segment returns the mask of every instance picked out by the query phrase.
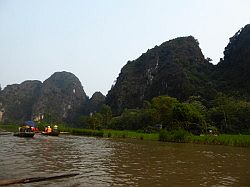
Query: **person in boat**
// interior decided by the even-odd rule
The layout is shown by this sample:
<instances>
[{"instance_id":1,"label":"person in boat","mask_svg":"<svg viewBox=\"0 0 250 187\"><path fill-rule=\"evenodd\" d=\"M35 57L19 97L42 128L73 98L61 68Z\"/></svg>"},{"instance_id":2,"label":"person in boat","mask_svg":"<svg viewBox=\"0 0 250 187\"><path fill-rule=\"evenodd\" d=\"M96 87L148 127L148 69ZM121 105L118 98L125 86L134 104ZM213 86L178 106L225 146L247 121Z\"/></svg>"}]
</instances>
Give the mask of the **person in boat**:
<instances>
[{"instance_id":1,"label":"person in boat","mask_svg":"<svg viewBox=\"0 0 250 187\"><path fill-rule=\"evenodd\" d=\"M56 125L54 125L52 131L54 132L58 132L58 126Z\"/></svg>"},{"instance_id":2,"label":"person in boat","mask_svg":"<svg viewBox=\"0 0 250 187\"><path fill-rule=\"evenodd\" d=\"M30 126L24 125L26 126L23 126L19 127L19 132L32 132L32 130Z\"/></svg>"},{"instance_id":3,"label":"person in boat","mask_svg":"<svg viewBox=\"0 0 250 187\"><path fill-rule=\"evenodd\" d=\"M52 132L52 128L49 126L48 125L47 132L50 133Z\"/></svg>"}]
</instances>

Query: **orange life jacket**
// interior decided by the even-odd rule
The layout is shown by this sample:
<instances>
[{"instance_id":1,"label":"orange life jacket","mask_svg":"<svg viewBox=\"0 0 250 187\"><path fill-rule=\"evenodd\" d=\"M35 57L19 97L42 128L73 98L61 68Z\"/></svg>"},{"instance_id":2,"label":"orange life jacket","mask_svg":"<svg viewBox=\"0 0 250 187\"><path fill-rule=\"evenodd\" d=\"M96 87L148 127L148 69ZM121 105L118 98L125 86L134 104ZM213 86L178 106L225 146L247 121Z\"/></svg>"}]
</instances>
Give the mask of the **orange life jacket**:
<instances>
[{"instance_id":1,"label":"orange life jacket","mask_svg":"<svg viewBox=\"0 0 250 187\"><path fill-rule=\"evenodd\" d=\"M52 132L52 128L48 128L47 131L48 133Z\"/></svg>"}]
</instances>

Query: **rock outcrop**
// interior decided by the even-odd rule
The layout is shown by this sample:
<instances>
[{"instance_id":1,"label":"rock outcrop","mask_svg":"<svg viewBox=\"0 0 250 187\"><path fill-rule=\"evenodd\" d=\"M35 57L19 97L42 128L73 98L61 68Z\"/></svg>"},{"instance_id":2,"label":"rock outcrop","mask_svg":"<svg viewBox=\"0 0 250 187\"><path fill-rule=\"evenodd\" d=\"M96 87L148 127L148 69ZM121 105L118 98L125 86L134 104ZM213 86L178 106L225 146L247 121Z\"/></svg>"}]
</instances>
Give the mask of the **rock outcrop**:
<instances>
[{"instance_id":1,"label":"rock outcrop","mask_svg":"<svg viewBox=\"0 0 250 187\"><path fill-rule=\"evenodd\" d=\"M95 92L89 100L86 109L87 107L88 113L88 114L92 113L99 112L103 104L105 104L105 96L100 92Z\"/></svg>"},{"instance_id":2,"label":"rock outcrop","mask_svg":"<svg viewBox=\"0 0 250 187\"><path fill-rule=\"evenodd\" d=\"M88 99L78 78L74 74L67 72L56 72L50 77L46 80L43 83L40 96L38 100L35 104L33 110L33 114L34 118L38 119L45 118L49 121L54 122L52 121L59 122L68 122L73 120L78 114L83 113L84 109L84 105Z\"/></svg>"},{"instance_id":3,"label":"rock outcrop","mask_svg":"<svg viewBox=\"0 0 250 187\"><path fill-rule=\"evenodd\" d=\"M230 38L230 41L224 51L224 59L221 59L217 66L215 75L214 79L217 80L217 84L218 90L234 95L243 96L250 99L250 82L249 84L250 78L250 23L243 28L237 32L234 36Z\"/></svg>"},{"instance_id":4,"label":"rock outcrop","mask_svg":"<svg viewBox=\"0 0 250 187\"><path fill-rule=\"evenodd\" d=\"M124 108L134 108L141 107L144 100L149 100L156 96L163 95L168 95L179 99L184 100L193 95L201 95L204 97L209 97L214 94L213 84L210 80L209 75L213 70L214 66L205 59L202 53L197 40L193 36L182 37L171 40L153 48L144 53L136 60L128 62L122 69L117 79L116 83L109 92L106 99L106 103L111 106L114 114L120 114Z\"/></svg>"},{"instance_id":5,"label":"rock outcrop","mask_svg":"<svg viewBox=\"0 0 250 187\"><path fill-rule=\"evenodd\" d=\"M32 111L34 104L38 99L40 95L42 84L40 81L25 81L24 83L18 84L8 85L5 89L1 91L0 106L0 122L7 123L20 123L26 120L30 120L32 115Z\"/></svg>"}]
</instances>

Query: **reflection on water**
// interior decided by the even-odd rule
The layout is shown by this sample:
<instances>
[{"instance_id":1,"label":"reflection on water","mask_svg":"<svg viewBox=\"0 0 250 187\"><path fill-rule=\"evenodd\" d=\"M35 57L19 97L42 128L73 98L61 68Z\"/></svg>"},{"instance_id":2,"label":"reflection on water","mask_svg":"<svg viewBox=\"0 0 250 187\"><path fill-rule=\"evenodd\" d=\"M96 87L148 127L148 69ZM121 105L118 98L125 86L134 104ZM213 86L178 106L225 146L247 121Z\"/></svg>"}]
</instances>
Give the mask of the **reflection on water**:
<instances>
[{"instance_id":1,"label":"reflection on water","mask_svg":"<svg viewBox=\"0 0 250 187\"><path fill-rule=\"evenodd\" d=\"M31 177L48 176L57 174L74 173L80 173L80 175L70 178L60 179L15 186L42 186L46 185L53 186L136 186L248 186L250 183L250 149L221 146L211 146L187 144L172 144L168 143L144 141L124 139L120 140L104 139L74 136L68 136L50 137L38 135L31 139L21 138L8 135L0 136L0 179L11 179Z\"/></svg>"}]
</instances>

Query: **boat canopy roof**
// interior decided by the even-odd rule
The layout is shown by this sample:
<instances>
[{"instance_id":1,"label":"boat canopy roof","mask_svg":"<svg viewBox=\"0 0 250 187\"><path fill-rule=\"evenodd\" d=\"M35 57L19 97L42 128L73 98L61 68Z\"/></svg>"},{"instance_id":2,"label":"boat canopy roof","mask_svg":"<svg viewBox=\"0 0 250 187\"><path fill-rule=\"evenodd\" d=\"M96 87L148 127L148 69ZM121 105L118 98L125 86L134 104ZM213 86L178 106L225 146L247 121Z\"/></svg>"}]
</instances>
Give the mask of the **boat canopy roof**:
<instances>
[{"instance_id":1,"label":"boat canopy roof","mask_svg":"<svg viewBox=\"0 0 250 187\"><path fill-rule=\"evenodd\" d=\"M36 123L32 121L25 121L24 124L32 127L36 127Z\"/></svg>"}]
</instances>

